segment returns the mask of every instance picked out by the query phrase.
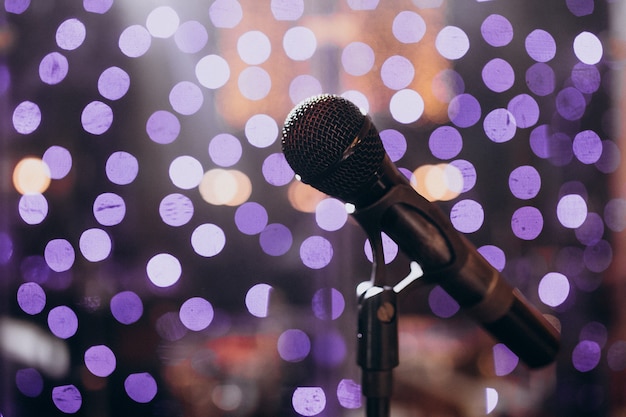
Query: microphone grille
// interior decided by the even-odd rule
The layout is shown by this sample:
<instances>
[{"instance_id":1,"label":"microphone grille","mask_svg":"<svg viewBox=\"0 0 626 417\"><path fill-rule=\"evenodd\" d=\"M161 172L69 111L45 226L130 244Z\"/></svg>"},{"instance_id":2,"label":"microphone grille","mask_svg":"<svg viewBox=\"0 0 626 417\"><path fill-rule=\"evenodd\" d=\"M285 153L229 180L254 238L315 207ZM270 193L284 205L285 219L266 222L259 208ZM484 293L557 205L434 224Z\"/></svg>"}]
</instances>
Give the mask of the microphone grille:
<instances>
[{"instance_id":1,"label":"microphone grille","mask_svg":"<svg viewBox=\"0 0 626 417\"><path fill-rule=\"evenodd\" d=\"M302 102L289 113L283 127L282 136L282 147L286 160L302 181L329 195L348 201L357 196L362 187L371 183L385 156L385 151L375 126L371 123L368 132L361 132L367 119L355 104L339 96L326 94L312 97ZM352 150L352 154L344 159L344 154L360 133L360 141Z\"/></svg>"}]
</instances>

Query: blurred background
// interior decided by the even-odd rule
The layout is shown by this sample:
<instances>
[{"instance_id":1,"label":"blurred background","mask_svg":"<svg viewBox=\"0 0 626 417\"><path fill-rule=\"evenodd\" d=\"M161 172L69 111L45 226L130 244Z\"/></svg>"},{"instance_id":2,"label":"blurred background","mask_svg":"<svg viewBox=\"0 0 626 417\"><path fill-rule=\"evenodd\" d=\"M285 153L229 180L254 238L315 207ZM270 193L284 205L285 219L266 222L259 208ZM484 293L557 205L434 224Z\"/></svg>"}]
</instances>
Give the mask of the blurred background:
<instances>
[{"instance_id":1,"label":"blurred background","mask_svg":"<svg viewBox=\"0 0 626 417\"><path fill-rule=\"evenodd\" d=\"M494 267L560 329L563 343L556 363L533 371L466 317L441 287L415 282L400 293L400 365L395 371L392 416L626 416L626 267L624 251L626 229L624 64L626 60L626 2L621 0L487 1L433 0L208 0L204 1L4 0L0 25L0 416L36 416L364 416L356 353L356 285L371 278L371 251L365 235L341 203L297 181L281 153L280 134L287 113L301 100L323 92L345 96L371 115L389 155L409 178L417 191L442 209ZM384 241L388 272L399 280L410 274L409 261L391 240Z\"/></svg>"}]
</instances>

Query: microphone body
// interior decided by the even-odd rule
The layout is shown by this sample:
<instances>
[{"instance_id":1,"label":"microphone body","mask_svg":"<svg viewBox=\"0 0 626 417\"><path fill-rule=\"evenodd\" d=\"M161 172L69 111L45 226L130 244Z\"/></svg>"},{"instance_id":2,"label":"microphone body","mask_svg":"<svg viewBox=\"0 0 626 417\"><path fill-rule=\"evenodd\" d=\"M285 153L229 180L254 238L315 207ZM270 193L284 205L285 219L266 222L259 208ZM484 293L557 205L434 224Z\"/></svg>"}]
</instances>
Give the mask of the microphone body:
<instances>
[{"instance_id":1,"label":"microphone body","mask_svg":"<svg viewBox=\"0 0 626 417\"><path fill-rule=\"evenodd\" d=\"M388 157L376 129L368 116L362 114L356 106L347 100L333 95L324 95L307 99L291 111L284 125L282 143L286 159L302 181L332 196L354 205L356 209L353 215L371 239L384 232L395 241L404 253L419 264L424 272L423 279L441 286L472 317L496 339L503 343L531 368L541 367L553 362L559 350L559 333L533 305L526 300L519 290L515 289L479 254L474 246L454 228L450 221L439 208L417 193Z\"/></svg>"}]
</instances>

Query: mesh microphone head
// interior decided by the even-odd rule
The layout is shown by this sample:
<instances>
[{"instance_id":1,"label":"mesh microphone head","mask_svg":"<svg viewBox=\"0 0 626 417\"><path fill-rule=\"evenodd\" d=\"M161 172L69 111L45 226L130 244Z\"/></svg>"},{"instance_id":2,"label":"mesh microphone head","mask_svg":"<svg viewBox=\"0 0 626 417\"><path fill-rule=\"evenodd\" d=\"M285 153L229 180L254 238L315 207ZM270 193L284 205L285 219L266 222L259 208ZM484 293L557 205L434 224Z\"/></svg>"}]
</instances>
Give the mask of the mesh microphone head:
<instances>
[{"instance_id":1,"label":"mesh microphone head","mask_svg":"<svg viewBox=\"0 0 626 417\"><path fill-rule=\"evenodd\" d=\"M282 132L282 149L288 163L304 182L327 194L349 202L358 197L362 189L376 181L376 173L381 166L385 155L385 151L375 126L368 122L357 106L345 99L334 95L321 95L307 99L294 108L287 117ZM368 124L370 129L362 131Z\"/></svg>"}]
</instances>

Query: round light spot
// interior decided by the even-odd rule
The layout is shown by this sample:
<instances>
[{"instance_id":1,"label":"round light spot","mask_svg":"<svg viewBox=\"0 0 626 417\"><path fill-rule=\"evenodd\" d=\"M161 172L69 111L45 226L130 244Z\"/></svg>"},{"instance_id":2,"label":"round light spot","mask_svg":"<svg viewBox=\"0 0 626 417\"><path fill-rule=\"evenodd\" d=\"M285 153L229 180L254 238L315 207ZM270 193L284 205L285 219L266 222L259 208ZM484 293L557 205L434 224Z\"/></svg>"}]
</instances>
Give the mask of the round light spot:
<instances>
[{"instance_id":1,"label":"round light spot","mask_svg":"<svg viewBox=\"0 0 626 417\"><path fill-rule=\"evenodd\" d=\"M56 407L62 412L68 414L73 414L79 411L82 405L82 395L76 386L72 385L65 385L63 386L57 386L52 389L52 400Z\"/></svg>"},{"instance_id":2,"label":"round light spot","mask_svg":"<svg viewBox=\"0 0 626 417\"><path fill-rule=\"evenodd\" d=\"M39 396L42 393L44 384L42 375L36 369L32 368L26 368L17 370L15 378L15 382L18 389L21 393L28 397L34 398Z\"/></svg>"},{"instance_id":3,"label":"round light spot","mask_svg":"<svg viewBox=\"0 0 626 417\"><path fill-rule=\"evenodd\" d=\"M214 310L210 302L203 298L199 297L192 297L185 301L181 306L179 312L179 318L185 327L193 331L200 331L205 329L212 323L214 316Z\"/></svg>"},{"instance_id":4,"label":"round light spot","mask_svg":"<svg viewBox=\"0 0 626 417\"><path fill-rule=\"evenodd\" d=\"M498 376L505 376L511 374L517 366L519 362L518 356L513 353L507 346L501 343L498 343L493 346L492 353L493 351L494 366L495 374Z\"/></svg>"},{"instance_id":5,"label":"round light spot","mask_svg":"<svg viewBox=\"0 0 626 417\"><path fill-rule=\"evenodd\" d=\"M470 45L469 39L466 33L461 28L454 26L445 26L437 35L435 41L435 46L437 50L444 58L452 60L457 60L463 57L468 52Z\"/></svg>"},{"instance_id":6,"label":"round light spot","mask_svg":"<svg viewBox=\"0 0 626 417\"><path fill-rule=\"evenodd\" d=\"M209 15L212 23L219 28L234 28L239 24L243 17L243 11L239 2L235 0L215 0L209 8Z\"/></svg>"},{"instance_id":7,"label":"round light spot","mask_svg":"<svg viewBox=\"0 0 626 417\"><path fill-rule=\"evenodd\" d=\"M179 260L172 255L167 253L161 253L152 257L147 264L146 270L148 277L153 284L159 287L169 287L176 283L180 279L182 272L182 268Z\"/></svg>"},{"instance_id":8,"label":"round light spot","mask_svg":"<svg viewBox=\"0 0 626 417\"><path fill-rule=\"evenodd\" d=\"M258 65L263 63L269 58L271 51L271 44L269 38L263 32L257 31L249 31L240 36L237 43L237 50L240 57L247 65Z\"/></svg>"},{"instance_id":9,"label":"round light spot","mask_svg":"<svg viewBox=\"0 0 626 417\"><path fill-rule=\"evenodd\" d=\"M541 186L541 178L537 169L532 166L526 165L514 169L509 176L509 188L515 197L523 200L527 200L536 197L540 190Z\"/></svg>"},{"instance_id":10,"label":"round light spot","mask_svg":"<svg viewBox=\"0 0 626 417\"><path fill-rule=\"evenodd\" d=\"M35 315L42 312L46 304L46 295L42 287L38 284L34 282L28 282L20 285L17 292L17 302L20 307L26 314Z\"/></svg>"},{"instance_id":11,"label":"round light spot","mask_svg":"<svg viewBox=\"0 0 626 417\"><path fill-rule=\"evenodd\" d=\"M162 199L159 206L159 213L164 223L174 227L178 227L187 224L191 219L194 213L194 209L193 202L185 195L178 193L172 193Z\"/></svg>"},{"instance_id":12,"label":"round light spot","mask_svg":"<svg viewBox=\"0 0 626 417\"><path fill-rule=\"evenodd\" d=\"M322 288L315 292L312 299L312 311L316 317L322 320L335 320L341 316L345 308L345 301L343 295L336 288Z\"/></svg>"},{"instance_id":13,"label":"round light spot","mask_svg":"<svg viewBox=\"0 0 626 417\"><path fill-rule=\"evenodd\" d=\"M39 67L39 75L42 82L51 85L55 85L60 83L66 78L69 68L68 60L65 56L57 52L52 52L45 56L41 61Z\"/></svg>"},{"instance_id":14,"label":"round light spot","mask_svg":"<svg viewBox=\"0 0 626 417\"><path fill-rule=\"evenodd\" d=\"M47 165L49 167L51 179L62 179L68 174L72 166L72 157L69 151L64 147L53 145L44 152L42 159Z\"/></svg>"},{"instance_id":15,"label":"round light spot","mask_svg":"<svg viewBox=\"0 0 626 417\"><path fill-rule=\"evenodd\" d=\"M514 234L519 238L525 240L532 240L539 236L543 228L543 217L541 213L537 208L530 206L526 206L518 209L513 213L511 220L511 227Z\"/></svg>"},{"instance_id":16,"label":"round light spot","mask_svg":"<svg viewBox=\"0 0 626 417\"><path fill-rule=\"evenodd\" d=\"M264 114L258 114L253 116L246 122L245 129L245 136L250 144L258 148L265 148L270 146L275 142L278 137L279 130L276 121L271 116Z\"/></svg>"},{"instance_id":17,"label":"round light spot","mask_svg":"<svg viewBox=\"0 0 626 417\"><path fill-rule=\"evenodd\" d=\"M316 205L315 216L316 222L321 229L328 231L336 231L343 227L347 221L348 217L348 213L345 207L345 204L338 200L333 198L326 198Z\"/></svg>"},{"instance_id":18,"label":"round light spot","mask_svg":"<svg viewBox=\"0 0 626 417\"><path fill-rule=\"evenodd\" d=\"M49 168L45 162L39 158L27 157L18 162L13 171L13 184L16 190L21 194L40 194L47 190L51 181L51 176Z\"/></svg>"},{"instance_id":19,"label":"round light spot","mask_svg":"<svg viewBox=\"0 0 626 417\"><path fill-rule=\"evenodd\" d=\"M295 173L286 160L283 153L273 153L264 160L262 167L262 172L265 179L269 184L276 186L280 186L288 184L294 179Z\"/></svg>"},{"instance_id":20,"label":"round light spot","mask_svg":"<svg viewBox=\"0 0 626 417\"><path fill-rule=\"evenodd\" d=\"M439 317L444 318L449 318L455 315L460 309L458 302L451 297L444 289L439 286L435 286L430 292L428 298L428 302L432 312Z\"/></svg>"},{"instance_id":21,"label":"round light spot","mask_svg":"<svg viewBox=\"0 0 626 417\"><path fill-rule=\"evenodd\" d=\"M271 256L280 256L285 254L290 249L293 242L293 238L290 230L285 225L275 223L274 224L270 224L259 234L259 240L262 250L267 254Z\"/></svg>"},{"instance_id":22,"label":"round light spot","mask_svg":"<svg viewBox=\"0 0 626 417\"><path fill-rule=\"evenodd\" d=\"M399 248L396 242L391 239L387 234L383 233L382 236L383 256L385 264L391 263L396 257L399 251ZM371 244L369 239L366 239L364 246L364 252L367 258L370 262L374 262L373 256L373 252Z\"/></svg>"},{"instance_id":23,"label":"round light spot","mask_svg":"<svg viewBox=\"0 0 626 417\"><path fill-rule=\"evenodd\" d=\"M515 79L515 74L512 66L506 61L500 58L494 58L485 65L482 70L482 79L486 86L492 91L499 93L509 90L513 86Z\"/></svg>"},{"instance_id":24,"label":"round light spot","mask_svg":"<svg viewBox=\"0 0 626 417\"><path fill-rule=\"evenodd\" d=\"M545 304L551 307L556 307L562 304L568 297L570 290L570 283L566 276L557 272L550 272L542 278L538 286L538 292L540 300Z\"/></svg>"},{"instance_id":25,"label":"round light spot","mask_svg":"<svg viewBox=\"0 0 626 417\"><path fill-rule=\"evenodd\" d=\"M56 272L61 272L69 270L73 265L75 261L75 251L71 244L66 239L53 239L48 242L44 250L44 256L46 263L50 268L52 270Z\"/></svg>"},{"instance_id":26,"label":"round light spot","mask_svg":"<svg viewBox=\"0 0 626 417\"><path fill-rule=\"evenodd\" d=\"M131 154L123 151L118 151L111 154L107 160L105 168L106 174L109 180L113 183L119 185L127 185L131 183L136 179L139 170L137 158Z\"/></svg>"},{"instance_id":27,"label":"round light spot","mask_svg":"<svg viewBox=\"0 0 626 417\"><path fill-rule=\"evenodd\" d=\"M175 186L185 190L191 189L197 187L202 179L204 172L201 163L196 159L188 155L184 155L178 157L171 162L169 169L169 176Z\"/></svg>"},{"instance_id":28,"label":"round light spot","mask_svg":"<svg viewBox=\"0 0 626 417\"><path fill-rule=\"evenodd\" d=\"M133 25L126 28L121 34L119 38L118 45L123 54L131 58L136 58L145 54L151 46L152 38L150 32L144 27L140 25Z\"/></svg>"},{"instance_id":29,"label":"round light spot","mask_svg":"<svg viewBox=\"0 0 626 417\"><path fill-rule=\"evenodd\" d=\"M299 387L294 392L292 398L292 405L295 411L299 414L306 417L318 415L326 408L326 397L324 391L321 387Z\"/></svg>"},{"instance_id":30,"label":"round light spot","mask_svg":"<svg viewBox=\"0 0 626 417\"><path fill-rule=\"evenodd\" d=\"M547 62L553 59L556 53L556 43L551 34L541 29L535 29L525 38L525 47L528 54L531 58L538 62Z\"/></svg>"},{"instance_id":31,"label":"round light spot","mask_svg":"<svg viewBox=\"0 0 626 417\"><path fill-rule=\"evenodd\" d=\"M74 50L81 46L86 36L86 32L85 25L77 19L73 18L64 21L58 28L56 34L56 40L57 44L61 49L68 50Z\"/></svg>"},{"instance_id":32,"label":"round light spot","mask_svg":"<svg viewBox=\"0 0 626 417\"><path fill-rule=\"evenodd\" d=\"M575 55L582 63L590 65L595 65L602 59L603 51L603 47L599 38L595 34L585 31L579 34L575 37L573 47Z\"/></svg>"},{"instance_id":33,"label":"round light spot","mask_svg":"<svg viewBox=\"0 0 626 417\"><path fill-rule=\"evenodd\" d=\"M320 236L311 236L303 241L300 247L300 257L304 265L312 269L321 269L328 265L332 259L333 255L333 248L331 243L326 239Z\"/></svg>"},{"instance_id":34,"label":"round light spot","mask_svg":"<svg viewBox=\"0 0 626 417\"><path fill-rule=\"evenodd\" d=\"M394 129L385 129L380 132L379 135L383 144L384 148L386 152L389 156L392 161L395 162L402 158L405 154L407 149L407 143L406 139L402 133Z\"/></svg>"},{"instance_id":35,"label":"round light spot","mask_svg":"<svg viewBox=\"0 0 626 417\"><path fill-rule=\"evenodd\" d=\"M498 14L492 14L485 19L481 25L481 33L485 41L490 45L496 47L500 47L508 45L512 41L514 33L513 26L507 18Z\"/></svg>"},{"instance_id":36,"label":"round light spot","mask_svg":"<svg viewBox=\"0 0 626 417\"><path fill-rule=\"evenodd\" d=\"M580 195L572 194L562 196L557 205L557 216L560 222L564 227L573 229L581 226L587 217L587 205L584 199Z\"/></svg>"},{"instance_id":37,"label":"round light spot","mask_svg":"<svg viewBox=\"0 0 626 417\"><path fill-rule=\"evenodd\" d=\"M104 345L96 345L87 349L84 354L84 363L89 371L96 376L101 377L106 377L112 374L116 367L116 358L112 350L108 347Z\"/></svg>"},{"instance_id":38,"label":"round light spot","mask_svg":"<svg viewBox=\"0 0 626 417\"><path fill-rule=\"evenodd\" d=\"M258 203L254 202L247 202L238 207L235 213L235 223L239 231L247 235L254 235L263 231L267 225L268 219L268 215L266 209Z\"/></svg>"},{"instance_id":39,"label":"round light spot","mask_svg":"<svg viewBox=\"0 0 626 417\"><path fill-rule=\"evenodd\" d=\"M181 126L177 116L167 111L161 110L153 113L149 118L146 124L146 131L151 140L160 144L169 144L176 140L180 132Z\"/></svg>"},{"instance_id":40,"label":"round light spot","mask_svg":"<svg viewBox=\"0 0 626 417\"><path fill-rule=\"evenodd\" d=\"M79 247L81 252L86 259L91 262L98 262L104 260L110 255L112 247L112 242L110 237L103 229L93 228L84 231L81 235L79 241Z\"/></svg>"},{"instance_id":41,"label":"round light spot","mask_svg":"<svg viewBox=\"0 0 626 417\"><path fill-rule=\"evenodd\" d=\"M148 373L134 373L136 374L131 374L125 379L124 384L125 391L131 399L139 403L148 403L156 396L157 390L157 385L155 379Z\"/></svg>"},{"instance_id":42,"label":"round light spot","mask_svg":"<svg viewBox=\"0 0 626 417\"><path fill-rule=\"evenodd\" d=\"M128 73L120 68L113 66L103 71L98 80L98 92L105 98L112 100L117 100L123 97L128 92L130 85L130 77Z\"/></svg>"},{"instance_id":43,"label":"round light spot","mask_svg":"<svg viewBox=\"0 0 626 417\"><path fill-rule=\"evenodd\" d=\"M502 143L511 140L515 135L517 129L516 120L512 113L505 109L500 108L493 110L484 117L483 126L485 133L490 140L497 143Z\"/></svg>"},{"instance_id":44,"label":"round light spot","mask_svg":"<svg viewBox=\"0 0 626 417\"><path fill-rule=\"evenodd\" d=\"M294 21L299 19L302 15L304 11L304 0L271 0L271 10L273 15L276 20L283 21Z\"/></svg>"},{"instance_id":45,"label":"round light spot","mask_svg":"<svg viewBox=\"0 0 626 417\"><path fill-rule=\"evenodd\" d=\"M538 121L540 113L539 105L530 95L524 94L520 94L511 99L507 105L507 109L514 117L517 127L522 128L527 128L535 125Z\"/></svg>"},{"instance_id":46,"label":"round light spot","mask_svg":"<svg viewBox=\"0 0 626 417\"><path fill-rule=\"evenodd\" d=\"M406 44L419 42L425 36L427 25L423 18L417 13L409 11L402 11L396 15L393 21L392 28L392 32L395 38L399 41Z\"/></svg>"},{"instance_id":47,"label":"round light spot","mask_svg":"<svg viewBox=\"0 0 626 417\"><path fill-rule=\"evenodd\" d=\"M300 75L293 79L289 86L289 96L292 103L296 104L309 97L322 94L323 90L321 83L318 79L308 74Z\"/></svg>"},{"instance_id":48,"label":"round light spot","mask_svg":"<svg viewBox=\"0 0 626 417\"><path fill-rule=\"evenodd\" d=\"M300 26L296 26L287 30L283 38L283 47L288 57L296 61L303 61L312 57L316 50L317 46L317 41L314 32L307 28Z\"/></svg>"},{"instance_id":49,"label":"round light spot","mask_svg":"<svg viewBox=\"0 0 626 417\"><path fill-rule=\"evenodd\" d=\"M546 96L552 93L555 89L556 77L553 69L547 64L539 62L532 65L526 72L525 77L526 83L531 92L539 96Z\"/></svg>"},{"instance_id":50,"label":"round light spot","mask_svg":"<svg viewBox=\"0 0 626 417\"><path fill-rule=\"evenodd\" d=\"M337 398L341 406L347 409L359 409L362 405L362 390L360 384L350 379L342 379L339 383L337 389Z\"/></svg>"},{"instance_id":51,"label":"round light spot","mask_svg":"<svg viewBox=\"0 0 626 417\"><path fill-rule=\"evenodd\" d=\"M181 81L172 88L169 95L169 101L175 111L183 115L191 115L197 113L200 109L204 101L204 97L200 88L194 83L187 81Z\"/></svg>"},{"instance_id":52,"label":"round light spot","mask_svg":"<svg viewBox=\"0 0 626 417\"><path fill-rule=\"evenodd\" d=\"M422 115L424 111L424 100L418 92L408 89L397 91L391 98L389 106L390 111L393 118L400 123L407 124L417 121Z\"/></svg>"},{"instance_id":53,"label":"round light spot","mask_svg":"<svg viewBox=\"0 0 626 417\"><path fill-rule=\"evenodd\" d=\"M81 122L85 131L94 135L100 135L106 132L110 127L113 121L113 111L108 105L100 101L94 101L86 105L81 115Z\"/></svg>"},{"instance_id":54,"label":"round light spot","mask_svg":"<svg viewBox=\"0 0 626 417\"><path fill-rule=\"evenodd\" d=\"M472 95L464 93L456 96L450 101L448 108L448 115L451 121L457 126L463 128L469 127L475 125L479 120L481 116L481 106L477 99Z\"/></svg>"},{"instance_id":55,"label":"round light spot","mask_svg":"<svg viewBox=\"0 0 626 417\"><path fill-rule=\"evenodd\" d=\"M41 193L33 194L31 193L22 195L19 200L18 209L19 215L26 224L34 225L42 223L48 215L48 209L49 209L47 200Z\"/></svg>"},{"instance_id":56,"label":"round light spot","mask_svg":"<svg viewBox=\"0 0 626 417\"><path fill-rule=\"evenodd\" d=\"M269 309L273 287L264 283L260 283L251 287L246 294L245 299L245 304L248 311L253 316L261 318L267 317Z\"/></svg>"},{"instance_id":57,"label":"round light spot","mask_svg":"<svg viewBox=\"0 0 626 417\"><path fill-rule=\"evenodd\" d=\"M85 10L92 13L103 14L107 12L112 7L114 0L83 0L83 6Z\"/></svg>"},{"instance_id":58,"label":"round light spot","mask_svg":"<svg viewBox=\"0 0 626 417\"><path fill-rule=\"evenodd\" d=\"M143 314L143 304L141 298L135 293L131 291L123 291L116 294L111 298L110 305L110 309L112 314L117 321L123 324L128 325L134 323L140 319Z\"/></svg>"},{"instance_id":59,"label":"round light spot","mask_svg":"<svg viewBox=\"0 0 626 417\"><path fill-rule=\"evenodd\" d=\"M174 35L179 27L180 21L178 14L175 10L168 6L162 6L156 8L149 13L146 20L146 27L150 34L156 38L168 38Z\"/></svg>"},{"instance_id":60,"label":"round light spot","mask_svg":"<svg viewBox=\"0 0 626 417\"><path fill-rule=\"evenodd\" d=\"M489 263L492 266L497 270L501 272L504 268L506 264L506 258L505 254L503 250L496 246L490 245L486 245L476 249Z\"/></svg>"},{"instance_id":61,"label":"round light spot","mask_svg":"<svg viewBox=\"0 0 626 417\"><path fill-rule=\"evenodd\" d=\"M234 135L224 133L216 135L209 143L208 151L213 162L217 165L224 167L229 167L237 163L241 157L242 153L242 147L240 142Z\"/></svg>"},{"instance_id":62,"label":"round light spot","mask_svg":"<svg viewBox=\"0 0 626 417\"><path fill-rule=\"evenodd\" d=\"M222 87L230 78L230 68L227 61L222 57L218 55L207 55L199 60L195 68L195 74L200 84L209 89L216 89Z\"/></svg>"},{"instance_id":63,"label":"round light spot","mask_svg":"<svg viewBox=\"0 0 626 417\"><path fill-rule=\"evenodd\" d=\"M175 43L181 52L190 54L198 52L204 48L208 41L208 34L206 29L199 21L191 20L193 21L188 21L181 24L174 35Z\"/></svg>"},{"instance_id":64,"label":"round light spot","mask_svg":"<svg viewBox=\"0 0 626 417\"><path fill-rule=\"evenodd\" d=\"M344 70L347 73L354 76L359 76L364 75L372 69L375 61L375 54L373 49L368 44L361 42L352 42L343 49L341 59Z\"/></svg>"},{"instance_id":65,"label":"round light spot","mask_svg":"<svg viewBox=\"0 0 626 417\"><path fill-rule=\"evenodd\" d=\"M75 335L78 328L78 318L73 310L66 306L57 306L49 311L47 319L48 326L53 334L59 338L63 339L67 339Z\"/></svg>"},{"instance_id":66,"label":"round light spot","mask_svg":"<svg viewBox=\"0 0 626 417\"><path fill-rule=\"evenodd\" d=\"M596 368L600 361L601 357L601 348L595 341L583 340L576 345L572 353L572 361L574 368L581 372L588 372Z\"/></svg>"},{"instance_id":67,"label":"round light spot","mask_svg":"<svg viewBox=\"0 0 626 417\"><path fill-rule=\"evenodd\" d=\"M450 218L453 225L457 230L463 233L473 233L480 229L484 221L484 213L482 205L473 200L467 199L457 202L452 208L450 214Z\"/></svg>"},{"instance_id":68,"label":"round light spot","mask_svg":"<svg viewBox=\"0 0 626 417\"><path fill-rule=\"evenodd\" d=\"M29 101L23 101L15 109L13 113L12 120L13 126L18 133L25 135L32 133L38 128L41 122L41 111L39 107L36 103Z\"/></svg>"},{"instance_id":69,"label":"round light spot","mask_svg":"<svg viewBox=\"0 0 626 417\"><path fill-rule=\"evenodd\" d=\"M277 347L280 357L287 362L299 362L305 359L310 352L311 346L310 340L307 334L301 330L297 329L288 329L279 336L277 343Z\"/></svg>"},{"instance_id":70,"label":"round light spot","mask_svg":"<svg viewBox=\"0 0 626 417\"><path fill-rule=\"evenodd\" d=\"M597 162L600 158L602 154L602 141L598 135L598 134L591 130L586 130L578 133L574 138L572 146L574 154L579 161L584 164L592 164Z\"/></svg>"},{"instance_id":71,"label":"round light spot","mask_svg":"<svg viewBox=\"0 0 626 417\"><path fill-rule=\"evenodd\" d=\"M388 58L384 61L380 70L380 74L384 85L393 90L400 90L409 86L415 75L415 70L413 64L406 57L395 55Z\"/></svg>"},{"instance_id":72,"label":"round light spot","mask_svg":"<svg viewBox=\"0 0 626 417\"><path fill-rule=\"evenodd\" d=\"M268 72L262 68L253 66L245 69L241 72L238 78L238 86L240 91L243 96L250 100L256 101L265 98L269 93L272 85L271 78Z\"/></svg>"},{"instance_id":73,"label":"round light spot","mask_svg":"<svg viewBox=\"0 0 626 417\"><path fill-rule=\"evenodd\" d=\"M212 224L204 224L199 226L192 232L191 239L191 243L194 250L198 255L205 257L213 257L220 253L224 248L226 241L225 235L222 229L216 225Z\"/></svg>"},{"instance_id":74,"label":"round light spot","mask_svg":"<svg viewBox=\"0 0 626 417\"><path fill-rule=\"evenodd\" d=\"M126 213L126 204L122 197L114 193L102 193L96 197L93 206L93 212L94 216L99 223L104 226L112 226L121 223Z\"/></svg>"}]
</instances>

